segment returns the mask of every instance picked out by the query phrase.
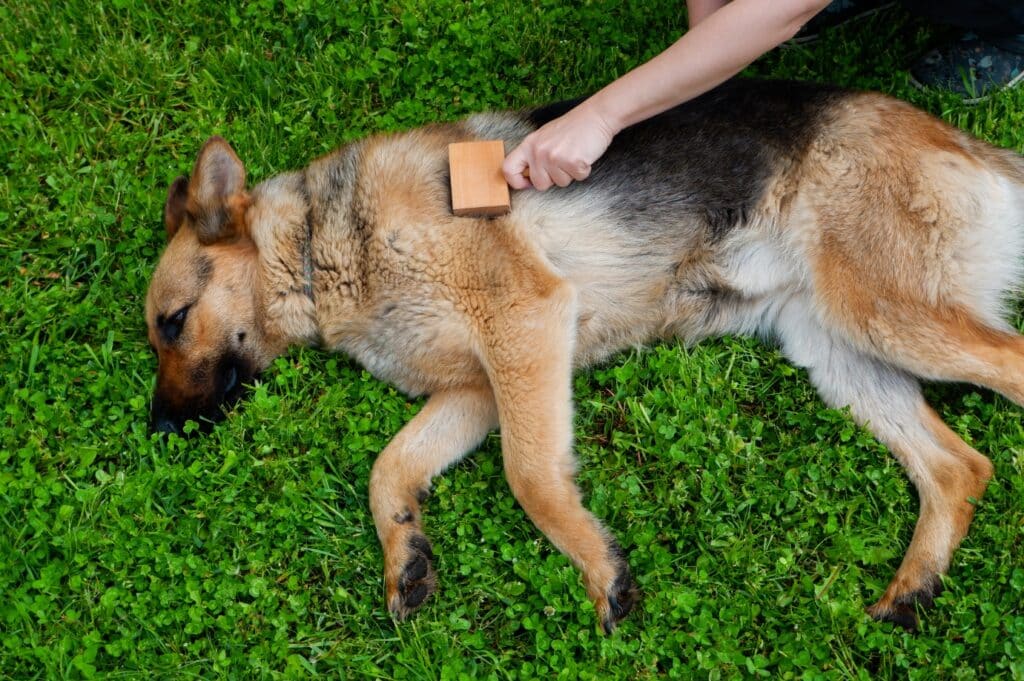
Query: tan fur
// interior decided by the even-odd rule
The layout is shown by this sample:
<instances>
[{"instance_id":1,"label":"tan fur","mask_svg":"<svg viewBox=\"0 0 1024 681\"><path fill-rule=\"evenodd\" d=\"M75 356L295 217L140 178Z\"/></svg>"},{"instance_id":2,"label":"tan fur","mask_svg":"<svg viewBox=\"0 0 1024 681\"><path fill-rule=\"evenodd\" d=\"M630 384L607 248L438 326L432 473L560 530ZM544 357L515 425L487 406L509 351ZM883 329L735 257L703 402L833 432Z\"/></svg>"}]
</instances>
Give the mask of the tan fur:
<instances>
[{"instance_id":1,"label":"tan fur","mask_svg":"<svg viewBox=\"0 0 1024 681\"><path fill-rule=\"evenodd\" d=\"M922 398L917 377L976 382L1024 402L1024 342L1000 319L1002 298L1020 277L1014 262L977 234L983 228L1010 239L1022 225L997 226L1020 218L1020 162L902 103L874 95L848 95L838 100L804 153L781 159L760 204L742 227L718 240L705 236L685 214L674 224L639 237L613 220L611 199L596 194L579 201L527 192L514 196L512 214L496 220L457 219L449 212L445 166L447 144L496 130L514 143L529 131L519 119L486 117L362 141L246 191L243 170L230 148L214 139L201 151L183 208L183 186L172 187L165 216L171 237L146 299L150 338L160 356L157 399L176 405L213 389L196 378L195 367L220 352L259 371L290 344L313 344L350 354L377 376L429 401L379 456L370 479L370 504L383 548L388 605L397 616L406 616L436 587L430 545L422 533L419 499L435 476L470 451L500 423L505 471L512 492L530 518L580 569L603 626L610 630L632 605L637 595L616 541L584 507L573 477L571 373L622 348L673 335L692 342L717 333L759 333L777 337L788 357L805 367L827 403L845 407L891 449L920 491L921 515L904 562L872 614L913 627L915 602L926 603L965 533L993 466L948 429ZM186 303L194 306L178 341L160 322Z\"/></svg>"}]
</instances>

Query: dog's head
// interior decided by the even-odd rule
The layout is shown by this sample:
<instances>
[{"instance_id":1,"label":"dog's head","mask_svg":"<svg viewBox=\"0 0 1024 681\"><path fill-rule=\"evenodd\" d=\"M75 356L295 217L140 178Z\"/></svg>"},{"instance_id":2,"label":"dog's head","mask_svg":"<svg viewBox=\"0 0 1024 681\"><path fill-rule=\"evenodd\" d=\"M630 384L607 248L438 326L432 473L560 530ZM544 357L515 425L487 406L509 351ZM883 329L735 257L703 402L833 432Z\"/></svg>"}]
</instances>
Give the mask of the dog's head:
<instances>
[{"instance_id":1,"label":"dog's head","mask_svg":"<svg viewBox=\"0 0 1024 681\"><path fill-rule=\"evenodd\" d=\"M169 188L164 215L168 244L153 275L145 304L149 340L158 356L158 378L151 409L152 425L158 431L180 433L185 422L191 418L204 427L223 417L223 410L238 399L257 373L268 365L275 354L268 349L256 316L256 248L248 233L245 217L251 201L245 187L245 169L236 154L222 138L212 137L201 148L191 178L178 177Z\"/></svg>"}]
</instances>

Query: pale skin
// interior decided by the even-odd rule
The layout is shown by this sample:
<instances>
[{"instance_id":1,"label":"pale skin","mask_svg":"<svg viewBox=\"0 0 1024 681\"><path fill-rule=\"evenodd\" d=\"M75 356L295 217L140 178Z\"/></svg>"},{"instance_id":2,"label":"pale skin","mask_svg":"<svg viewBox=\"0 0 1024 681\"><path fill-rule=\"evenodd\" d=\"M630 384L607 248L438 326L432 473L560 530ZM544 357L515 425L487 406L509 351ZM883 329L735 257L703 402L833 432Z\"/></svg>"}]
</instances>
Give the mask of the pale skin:
<instances>
[{"instance_id":1,"label":"pale skin","mask_svg":"<svg viewBox=\"0 0 1024 681\"><path fill-rule=\"evenodd\" d=\"M514 189L534 188L543 191L555 185L562 187L588 178L593 163L605 152L615 135L623 129L706 92L739 72L763 54L793 37L807 21L829 4L829 0L688 0L687 5L690 28L681 38L659 55L614 81L561 117L550 122L528 136L504 161L503 170L507 182Z\"/></svg>"}]
</instances>

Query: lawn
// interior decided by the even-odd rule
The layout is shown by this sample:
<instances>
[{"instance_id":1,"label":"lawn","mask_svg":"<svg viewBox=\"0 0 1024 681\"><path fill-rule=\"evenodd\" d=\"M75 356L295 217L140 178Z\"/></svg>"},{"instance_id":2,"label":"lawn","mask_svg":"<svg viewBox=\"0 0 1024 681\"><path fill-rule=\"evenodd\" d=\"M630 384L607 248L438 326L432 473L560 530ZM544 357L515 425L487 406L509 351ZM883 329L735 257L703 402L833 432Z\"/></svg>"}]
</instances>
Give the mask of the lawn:
<instances>
[{"instance_id":1,"label":"lawn","mask_svg":"<svg viewBox=\"0 0 1024 681\"><path fill-rule=\"evenodd\" d=\"M618 535L645 596L637 611L611 636L603 637L576 571L525 518L502 478L498 435L437 482L425 506L425 529L434 542L441 590L413 619L396 625L384 607L380 552L367 503L368 474L376 453L420 407L343 357L298 349L275 363L243 407L203 439L151 437L146 424L156 362L146 343L142 304L148 278L165 240L161 214L167 184L189 170L199 145L212 133L230 139L255 182L371 132L403 129L487 109L527 106L588 93L668 45L686 26L681 1L366 0L360 3L262 0L251 3L46 0L0 4L0 316L0 676L15 678L487 678L1024 678L1024 430L1019 409L999 396L964 386L929 386L928 396L956 431L995 462L996 473L939 598L914 636L865 615L896 569L916 521L917 499L897 462L844 412L825 408L806 379L769 346L730 337L688 349L670 344L628 353L576 378L578 452L586 504ZM749 69L754 74L827 82L894 93L997 145L1024 150L1024 87L973 107L941 93L921 94L909 86L904 66L944 34L892 9L806 47L778 50Z\"/></svg>"}]
</instances>

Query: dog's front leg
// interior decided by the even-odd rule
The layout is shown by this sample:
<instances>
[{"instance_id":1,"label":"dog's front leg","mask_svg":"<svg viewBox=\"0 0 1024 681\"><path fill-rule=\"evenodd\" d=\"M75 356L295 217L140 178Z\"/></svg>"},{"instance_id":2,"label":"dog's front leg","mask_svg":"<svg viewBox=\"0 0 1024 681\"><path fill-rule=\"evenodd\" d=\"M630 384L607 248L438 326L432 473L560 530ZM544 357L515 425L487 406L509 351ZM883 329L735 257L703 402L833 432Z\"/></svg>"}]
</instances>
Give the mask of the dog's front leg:
<instances>
[{"instance_id":1,"label":"dog's front leg","mask_svg":"<svg viewBox=\"0 0 1024 681\"><path fill-rule=\"evenodd\" d=\"M620 545L581 504L581 495L574 481L576 464L572 449L572 404L571 387L572 357L576 326L574 290L563 284L547 294L507 308L507 312L490 320L485 338L485 363L498 405L505 473L514 495L533 522L581 570L588 594L595 604L600 624L608 634L629 612L637 599L637 591Z\"/></svg>"},{"instance_id":2,"label":"dog's front leg","mask_svg":"<svg viewBox=\"0 0 1024 681\"><path fill-rule=\"evenodd\" d=\"M403 618L420 606L436 587L436 578L432 563L433 556L430 543L422 531L420 505L429 488L431 479L474 449L497 424L495 404L489 386L434 393L421 410L381 453L374 465L370 481L370 505L384 554L386 595L389 609L394 616Z\"/></svg>"}]
</instances>

